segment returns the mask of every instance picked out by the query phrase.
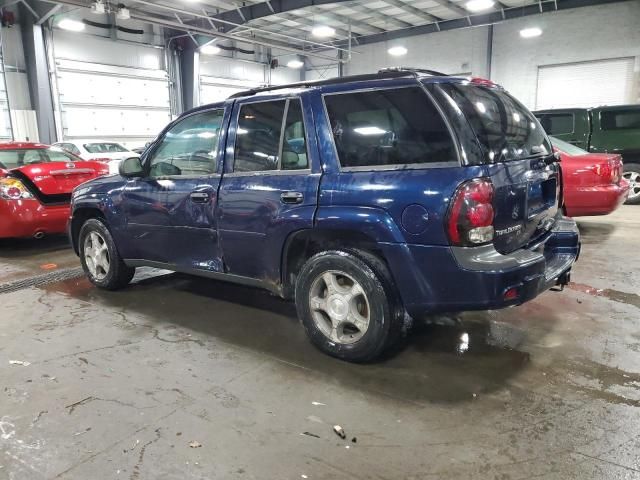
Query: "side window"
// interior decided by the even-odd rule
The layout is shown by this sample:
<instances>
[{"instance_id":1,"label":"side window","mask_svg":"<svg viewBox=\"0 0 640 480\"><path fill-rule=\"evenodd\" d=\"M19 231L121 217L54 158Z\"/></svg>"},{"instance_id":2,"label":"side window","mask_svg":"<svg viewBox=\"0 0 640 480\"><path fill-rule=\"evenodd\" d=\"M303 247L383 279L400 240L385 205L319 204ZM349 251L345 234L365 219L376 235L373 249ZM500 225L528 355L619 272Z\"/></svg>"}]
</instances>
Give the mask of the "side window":
<instances>
[{"instance_id":1,"label":"side window","mask_svg":"<svg viewBox=\"0 0 640 480\"><path fill-rule=\"evenodd\" d=\"M635 109L631 110L622 110L601 112L601 125L603 130L615 130L640 129L640 109Z\"/></svg>"},{"instance_id":2,"label":"side window","mask_svg":"<svg viewBox=\"0 0 640 480\"><path fill-rule=\"evenodd\" d=\"M574 114L570 113L565 114L549 114L545 115L546 118L543 127L547 133L551 135L560 134L568 134L574 132Z\"/></svg>"},{"instance_id":3,"label":"side window","mask_svg":"<svg viewBox=\"0 0 640 480\"><path fill-rule=\"evenodd\" d=\"M247 104L242 105L239 112L235 151L234 172L251 172L277 170L279 163L280 140L286 104L286 100Z\"/></svg>"},{"instance_id":4,"label":"side window","mask_svg":"<svg viewBox=\"0 0 640 480\"><path fill-rule=\"evenodd\" d=\"M281 166L282 170L301 170L309 168L309 164L302 108L300 100L295 99L289 101L285 126L282 153Z\"/></svg>"},{"instance_id":5,"label":"side window","mask_svg":"<svg viewBox=\"0 0 640 480\"><path fill-rule=\"evenodd\" d=\"M329 95L324 97L340 162L342 167L388 167L404 165L457 161L456 151L451 135L439 112L421 88L407 88Z\"/></svg>"},{"instance_id":6,"label":"side window","mask_svg":"<svg viewBox=\"0 0 640 480\"><path fill-rule=\"evenodd\" d=\"M184 119L170 129L165 135L150 161L150 168L149 173L151 177L176 176L205 176L217 173L217 165L219 138L224 114L224 110L215 110L192 115Z\"/></svg>"}]
</instances>

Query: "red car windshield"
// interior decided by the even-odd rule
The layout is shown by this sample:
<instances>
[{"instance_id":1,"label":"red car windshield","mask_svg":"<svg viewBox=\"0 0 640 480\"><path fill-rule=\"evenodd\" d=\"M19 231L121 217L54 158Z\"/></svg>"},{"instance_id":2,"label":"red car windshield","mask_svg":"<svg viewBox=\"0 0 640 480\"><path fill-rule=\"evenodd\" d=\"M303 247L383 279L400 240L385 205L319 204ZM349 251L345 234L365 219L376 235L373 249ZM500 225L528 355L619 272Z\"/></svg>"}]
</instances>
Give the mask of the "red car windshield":
<instances>
[{"instance_id":1,"label":"red car windshield","mask_svg":"<svg viewBox=\"0 0 640 480\"><path fill-rule=\"evenodd\" d=\"M39 149L4 149L0 150L0 168L7 169L19 168L24 166L52 162L77 162L79 159L64 151L56 148L43 148Z\"/></svg>"}]
</instances>

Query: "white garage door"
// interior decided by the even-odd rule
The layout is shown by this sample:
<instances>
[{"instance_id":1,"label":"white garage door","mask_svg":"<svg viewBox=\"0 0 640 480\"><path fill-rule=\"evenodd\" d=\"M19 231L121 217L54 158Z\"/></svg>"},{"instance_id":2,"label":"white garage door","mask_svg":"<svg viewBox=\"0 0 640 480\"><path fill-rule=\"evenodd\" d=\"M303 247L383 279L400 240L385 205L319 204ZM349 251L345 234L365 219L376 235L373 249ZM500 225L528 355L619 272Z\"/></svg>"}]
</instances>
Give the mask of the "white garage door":
<instances>
[{"instance_id":1,"label":"white garage door","mask_svg":"<svg viewBox=\"0 0 640 480\"><path fill-rule=\"evenodd\" d=\"M64 140L86 138L118 141L132 148L143 145L148 141L156 137L171 119L170 108L169 89L166 71L162 70L109 66L73 60L57 59L56 64L60 114Z\"/></svg>"},{"instance_id":2,"label":"white garage door","mask_svg":"<svg viewBox=\"0 0 640 480\"><path fill-rule=\"evenodd\" d=\"M234 80L216 77L200 75L200 103L203 105L219 102L224 100L230 96L241 91L261 87L260 83L248 81Z\"/></svg>"},{"instance_id":3,"label":"white garage door","mask_svg":"<svg viewBox=\"0 0 640 480\"><path fill-rule=\"evenodd\" d=\"M632 94L634 58L621 58L608 60L538 67L538 79L536 109L579 107L592 107L600 105L612 105L632 103Z\"/></svg>"}]
</instances>

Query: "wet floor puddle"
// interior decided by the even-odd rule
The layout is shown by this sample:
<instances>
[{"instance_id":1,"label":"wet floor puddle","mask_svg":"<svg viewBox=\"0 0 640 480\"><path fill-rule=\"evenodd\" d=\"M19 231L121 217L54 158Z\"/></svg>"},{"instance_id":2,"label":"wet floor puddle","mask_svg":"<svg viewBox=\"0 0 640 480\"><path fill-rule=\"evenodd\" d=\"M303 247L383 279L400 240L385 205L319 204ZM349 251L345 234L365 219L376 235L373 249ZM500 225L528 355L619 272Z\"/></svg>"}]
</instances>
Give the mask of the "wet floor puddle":
<instances>
[{"instance_id":1,"label":"wet floor puddle","mask_svg":"<svg viewBox=\"0 0 640 480\"><path fill-rule=\"evenodd\" d=\"M622 292L617 290L607 289L599 289L585 284L575 283L571 282L567 287L569 289L597 297L602 297L617 302L622 303L640 308L640 295L631 293Z\"/></svg>"}]
</instances>

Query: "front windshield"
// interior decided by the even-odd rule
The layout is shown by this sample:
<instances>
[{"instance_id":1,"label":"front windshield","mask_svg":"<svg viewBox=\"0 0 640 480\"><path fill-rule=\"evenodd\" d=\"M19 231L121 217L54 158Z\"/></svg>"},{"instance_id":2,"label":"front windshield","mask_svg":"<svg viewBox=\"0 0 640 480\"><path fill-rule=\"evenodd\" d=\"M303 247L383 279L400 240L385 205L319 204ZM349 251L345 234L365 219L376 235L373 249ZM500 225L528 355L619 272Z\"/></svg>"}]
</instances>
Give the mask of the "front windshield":
<instances>
[{"instance_id":1,"label":"front windshield","mask_svg":"<svg viewBox=\"0 0 640 480\"><path fill-rule=\"evenodd\" d=\"M90 143L83 146L88 152L93 154L100 153L118 153L127 152L128 150L121 145L116 143Z\"/></svg>"},{"instance_id":2,"label":"front windshield","mask_svg":"<svg viewBox=\"0 0 640 480\"><path fill-rule=\"evenodd\" d=\"M537 156L544 156L552 153L552 148L543 130L538 121L528 109L503 90L492 87L466 83L458 84L450 83L441 85L442 90L449 96L451 101L460 108L468 120L478 140L486 154L486 163L516 160Z\"/></svg>"},{"instance_id":3,"label":"front windshield","mask_svg":"<svg viewBox=\"0 0 640 480\"><path fill-rule=\"evenodd\" d=\"M584 155L590 153L585 150L574 145L564 141L552 136L548 138L550 138L552 145L563 153L572 156L580 155Z\"/></svg>"},{"instance_id":4,"label":"front windshield","mask_svg":"<svg viewBox=\"0 0 640 480\"><path fill-rule=\"evenodd\" d=\"M0 150L0 168L7 169L19 168L24 166L58 161L65 162L75 162L79 160L63 150L56 148L41 148L39 149L18 149Z\"/></svg>"}]
</instances>

